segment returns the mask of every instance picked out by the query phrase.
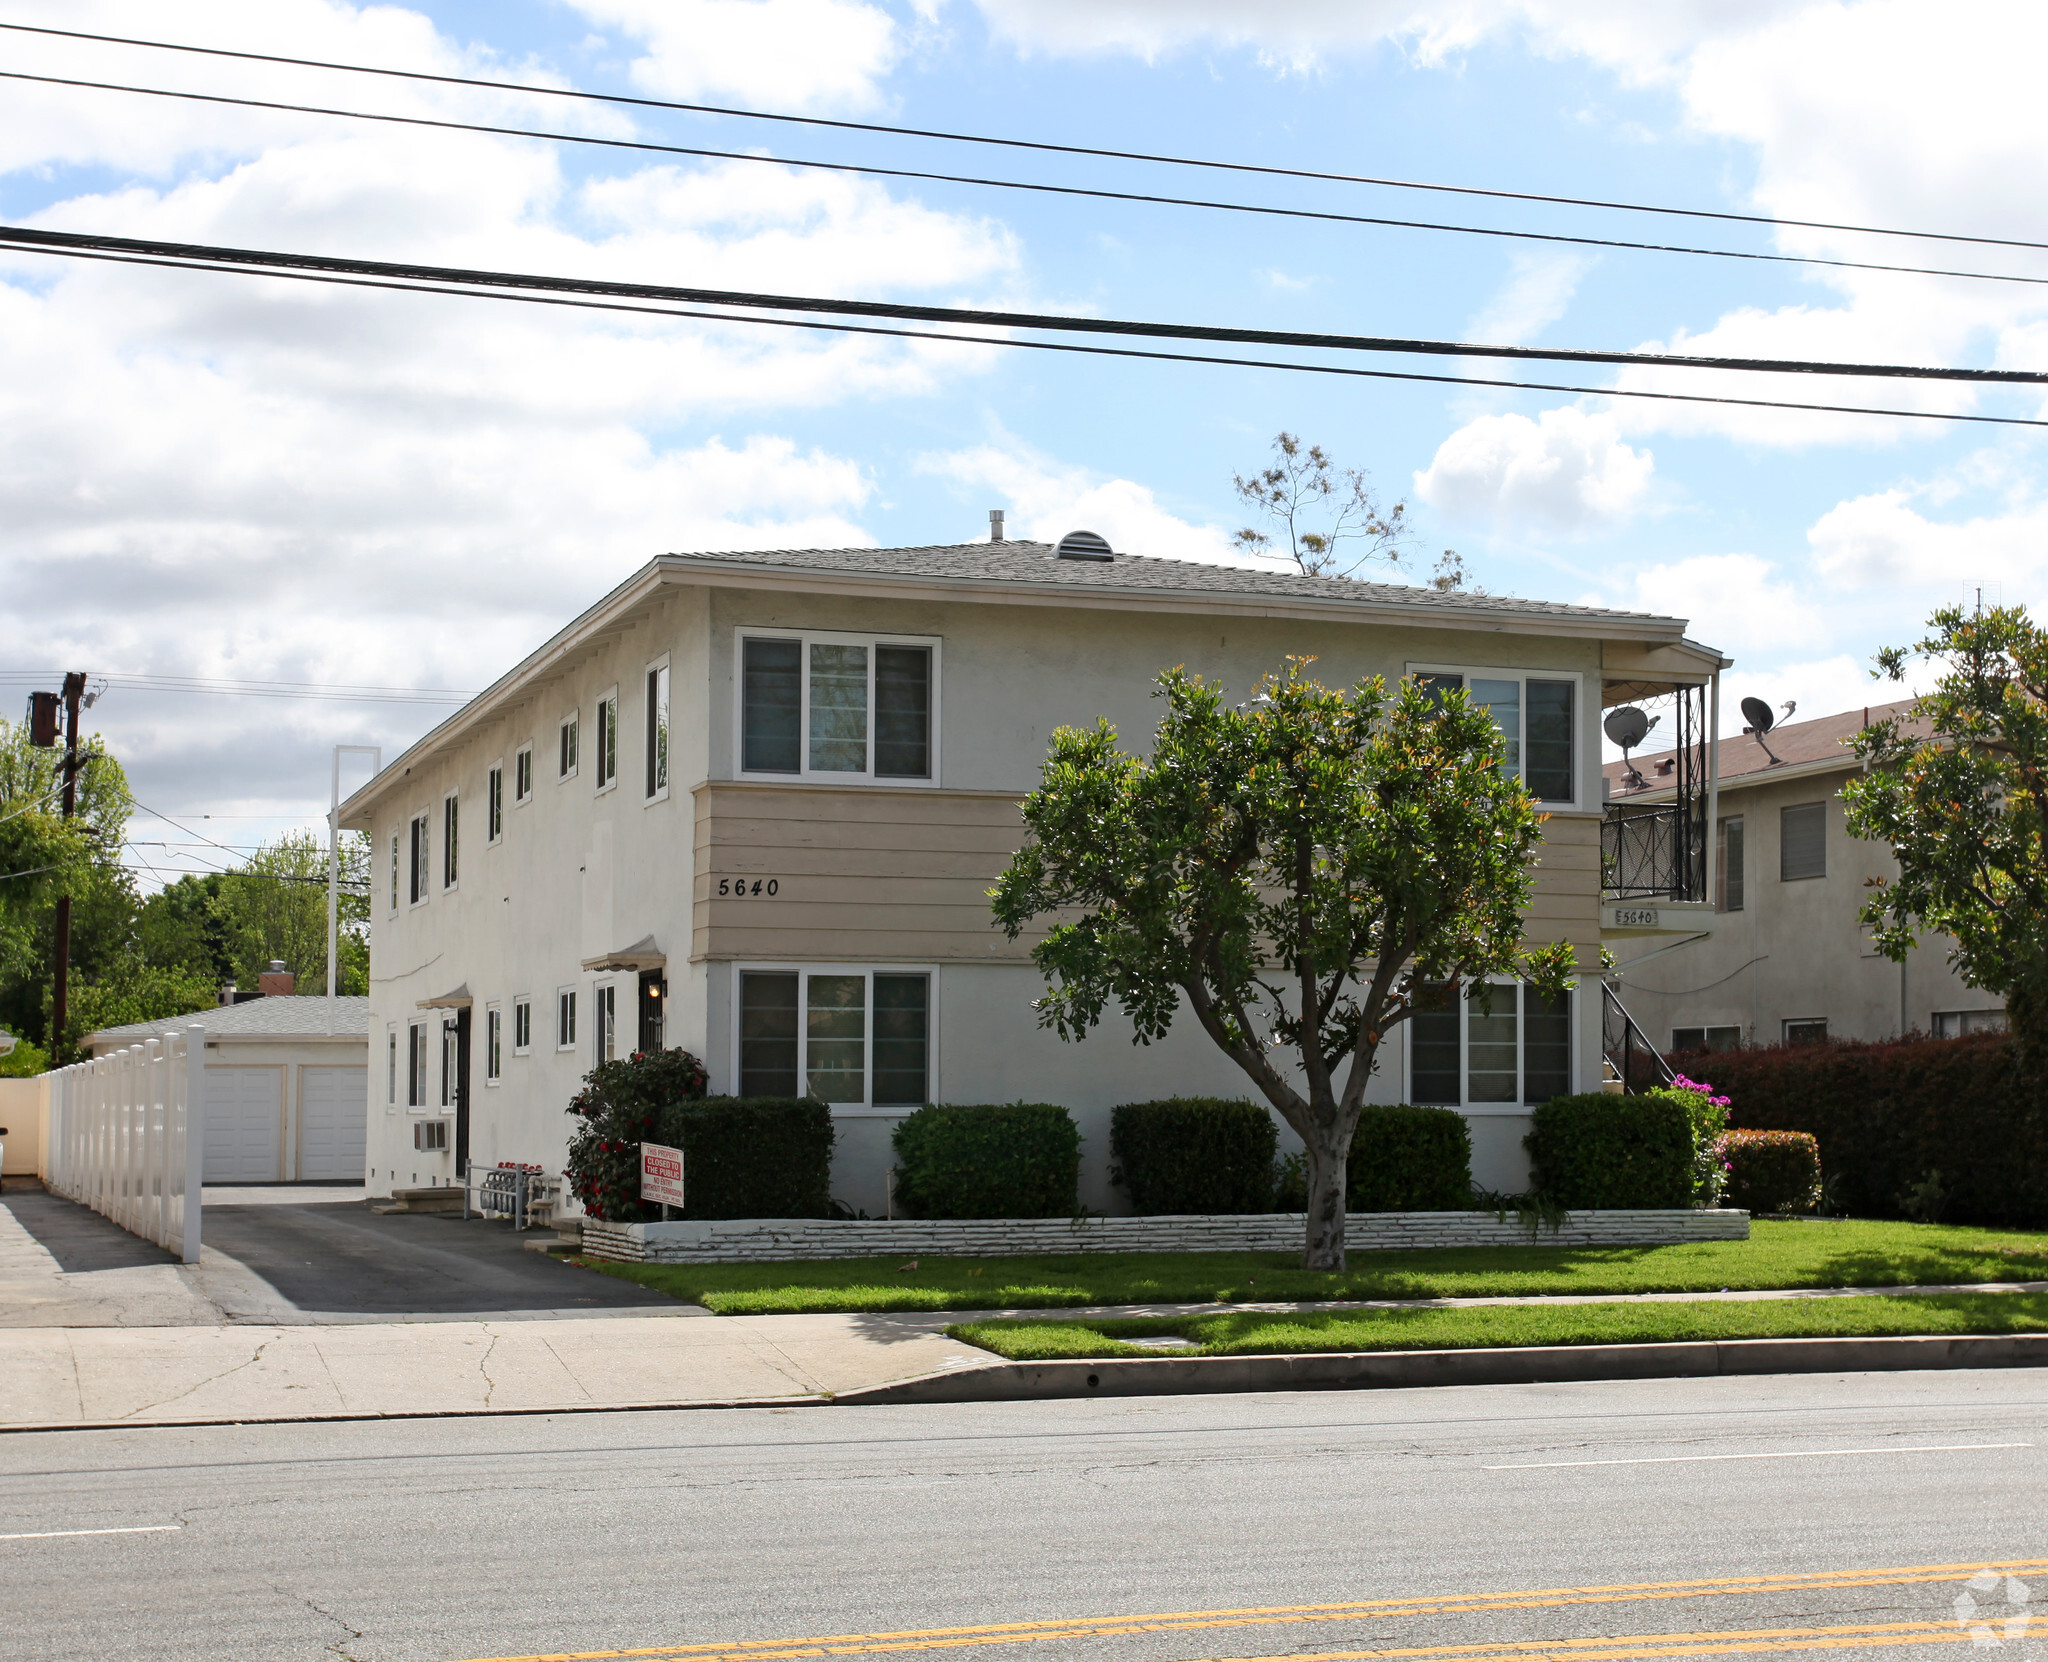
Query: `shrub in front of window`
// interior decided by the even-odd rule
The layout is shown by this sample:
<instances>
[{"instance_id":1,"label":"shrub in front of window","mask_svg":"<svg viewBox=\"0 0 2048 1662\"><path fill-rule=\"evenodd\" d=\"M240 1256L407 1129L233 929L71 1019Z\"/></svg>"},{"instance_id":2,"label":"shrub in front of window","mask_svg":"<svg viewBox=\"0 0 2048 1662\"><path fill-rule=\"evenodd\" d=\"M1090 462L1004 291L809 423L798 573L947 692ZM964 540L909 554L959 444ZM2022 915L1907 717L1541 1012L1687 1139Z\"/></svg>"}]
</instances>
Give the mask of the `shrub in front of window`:
<instances>
[{"instance_id":1,"label":"shrub in front of window","mask_svg":"<svg viewBox=\"0 0 2048 1662\"><path fill-rule=\"evenodd\" d=\"M1246 1099L1173 1098L1116 1106L1111 1117L1112 1182L1126 1188L1137 1215L1232 1215L1265 1213L1272 1207L1277 1131L1270 1109Z\"/></svg>"},{"instance_id":2,"label":"shrub in front of window","mask_svg":"<svg viewBox=\"0 0 2048 1662\"><path fill-rule=\"evenodd\" d=\"M603 1062L591 1071L566 1110L578 1123L572 1132L565 1167L566 1184L590 1216L607 1222L643 1221L661 1216L658 1207L642 1205L639 1198L640 1166L639 1145L643 1142L669 1143L661 1128L664 1116L683 1103L704 1096L707 1075L700 1061L678 1048Z\"/></svg>"},{"instance_id":3,"label":"shrub in front of window","mask_svg":"<svg viewBox=\"0 0 2048 1662\"><path fill-rule=\"evenodd\" d=\"M1347 1174L1348 1209L1355 1212L1401 1212L1469 1209L1472 1205L1471 1136L1466 1116L1452 1108L1399 1105L1369 1105L1362 1109L1351 1149Z\"/></svg>"},{"instance_id":4,"label":"shrub in front of window","mask_svg":"<svg viewBox=\"0 0 2048 1662\"><path fill-rule=\"evenodd\" d=\"M1688 1106L1673 1093L1659 1092L1633 1096L1587 1093L1558 1097L1532 1111L1532 1129L1523 1140L1532 1160L1532 1191L1566 1210L1687 1207L1691 1202L1695 1172L1695 1150Z\"/></svg>"},{"instance_id":5,"label":"shrub in front of window","mask_svg":"<svg viewBox=\"0 0 2048 1662\"><path fill-rule=\"evenodd\" d=\"M933 1219L1071 1217L1079 1215L1078 1184L1081 1136L1069 1112L1058 1105L1017 1103L992 1105L930 1105L916 1110L897 1125L892 1138L896 1161L895 1200L897 1208L913 1217Z\"/></svg>"},{"instance_id":6,"label":"shrub in front of window","mask_svg":"<svg viewBox=\"0 0 2048 1662\"><path fill-rule=\"evenodd\" d=\"M1758 1214L1814 1212L1820 1201L1821 1169L1818 1142L1805 1132L1736 1130L1723 1133L1716 1141L1716 1152L1727 1168L1726 1203Z\"/></svg>"}]
</instances>

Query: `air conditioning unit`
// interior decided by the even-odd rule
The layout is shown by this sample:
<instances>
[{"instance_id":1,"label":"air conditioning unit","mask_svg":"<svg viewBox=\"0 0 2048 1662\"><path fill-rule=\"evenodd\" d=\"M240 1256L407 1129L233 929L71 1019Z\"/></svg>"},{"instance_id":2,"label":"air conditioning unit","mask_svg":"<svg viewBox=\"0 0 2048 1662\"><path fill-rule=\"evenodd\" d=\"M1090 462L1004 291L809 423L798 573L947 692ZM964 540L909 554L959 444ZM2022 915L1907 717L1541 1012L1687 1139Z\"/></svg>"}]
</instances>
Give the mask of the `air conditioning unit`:
<instances>
[{"instance_id":1,"label":"air conditioning unit","mask_svg":"<svg viewBox=\"0 0 2048 1662\"><path fill-rule=\"evenodd\" d=\"M449 1147L449 1122L444 1119L425 1119L414 1122L415 1150L445 1152Z\"/></svg>"}]
</instances>

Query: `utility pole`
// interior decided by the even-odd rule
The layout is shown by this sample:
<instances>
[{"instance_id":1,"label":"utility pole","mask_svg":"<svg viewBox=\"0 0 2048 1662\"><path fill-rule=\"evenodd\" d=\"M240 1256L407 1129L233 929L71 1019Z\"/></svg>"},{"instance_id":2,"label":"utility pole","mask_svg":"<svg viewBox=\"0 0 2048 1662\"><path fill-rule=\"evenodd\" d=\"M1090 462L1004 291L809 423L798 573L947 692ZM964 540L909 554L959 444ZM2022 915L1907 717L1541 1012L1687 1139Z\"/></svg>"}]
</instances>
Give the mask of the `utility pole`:
<instances>
[{"instance_id":1,"label":"utility pole","mask_svg":"<svg viewBox=\"0 0 2048 1662\"><path fill-rule=\"evenodd\" d=\"M66 673L62 694L66 720L62 781L62 814L68 825L75 812L78 759L78 728L80 704L87 678L83 672ZM68 892L60 896L57 903L55 941L55 973L53 993L51 1048L53 1053L63 1044L68 1010L68 973L70 946L71 898Z\"/></svg>"}]
</instances>

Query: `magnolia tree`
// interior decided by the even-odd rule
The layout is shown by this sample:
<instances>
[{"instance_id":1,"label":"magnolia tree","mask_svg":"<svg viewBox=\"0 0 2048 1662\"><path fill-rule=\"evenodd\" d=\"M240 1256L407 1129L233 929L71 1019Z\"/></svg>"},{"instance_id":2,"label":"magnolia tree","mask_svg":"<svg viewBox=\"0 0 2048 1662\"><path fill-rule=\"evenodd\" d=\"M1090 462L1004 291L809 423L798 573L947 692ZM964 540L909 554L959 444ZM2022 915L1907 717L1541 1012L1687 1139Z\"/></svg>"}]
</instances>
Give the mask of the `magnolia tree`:
<instances>
[{"instance_id":1,"label":"magnolia tree","mask_svg":"<svg viewBox=\"0 0 2048 1662\"><path fill-rule=\"evenodd\" d=\"M1928 635L1912 647L1881 651L1880 669L1900 681L1914 657L1943 665L1933 690L1917 698L1908 715L1872 724L1851 741L1867 770L1843 790L1852 833L1889 843L1898 862L1897 878L1875 880L1861 913L1882 953L1902 962L1920 930L1937 931L1951 937L1950 962L1966 983L2004 996L2015 1038L2036 1063L2048 1059L2048 776L2048 639L2020 607L1967 615L1954 607L1934 614Z\"/></svg>"},{"instance_id":2,"label":"magnolia tree","mask_svg":"<svg viewBox=\"0 0 2048 1662\"><path fill-rule=\"evenodd\" d=\"M1111 725L1056 731L1039 787L1022 806L1030 837L991 892L995 916L1013 940L1035 919L1062 913L1032 956L1049 984L1034 1008L1066 1040L1083 1038L1115 997L1143 1044L1162 1037L1184 1007L1301 1138L1308 1154L1307 1268L1344 1267L1346 1159L1381 1044L1426 996L1506 974L1561 992L1575 969L1569 944L1524 949L1522 926L1543 819L1523 785L1503 771L1504 739L1491 718L1456 691L1438 698L1410 680L1391 690L1376 676L1347 691L1324 688L1293 658L1247 705L1226 704L1219 686L1177 669L1158 678L1165 712L1149 759L1120 751Z\"/></svg>"}]
</instances>

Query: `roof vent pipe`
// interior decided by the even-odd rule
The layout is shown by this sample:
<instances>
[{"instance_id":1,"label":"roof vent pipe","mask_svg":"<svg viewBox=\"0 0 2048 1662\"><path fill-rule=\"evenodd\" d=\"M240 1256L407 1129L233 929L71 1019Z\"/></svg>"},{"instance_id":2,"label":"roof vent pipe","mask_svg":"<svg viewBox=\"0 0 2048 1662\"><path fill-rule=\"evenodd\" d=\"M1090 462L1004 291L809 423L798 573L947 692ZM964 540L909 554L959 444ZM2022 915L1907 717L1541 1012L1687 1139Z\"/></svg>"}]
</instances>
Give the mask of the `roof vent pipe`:
<instances>
[{"instance_id":1,"label":"roof vent pipe","mask_svg":"<svg viewBox=\"0 0 2048 1662\"><path fill-rule=\"evenodd\" d=\"M999 543L1005 540L1004 518L1005 520L1005 510L995 509L989 511L990 531L990 542Z\"/></svg>"},{"instance_id":2,"label":"roof vent pipe","mask_svg":"<svg viewBox=\"0 0 2048 1662\"><path fill-rule=\"evenodd\" d=\"M1056 547L1056 557L1065 560L1112 561L1115 555L1108 541L1097 533L1087 530L1073 530L1062 537Z\"/></svg>"}]
</instances>

